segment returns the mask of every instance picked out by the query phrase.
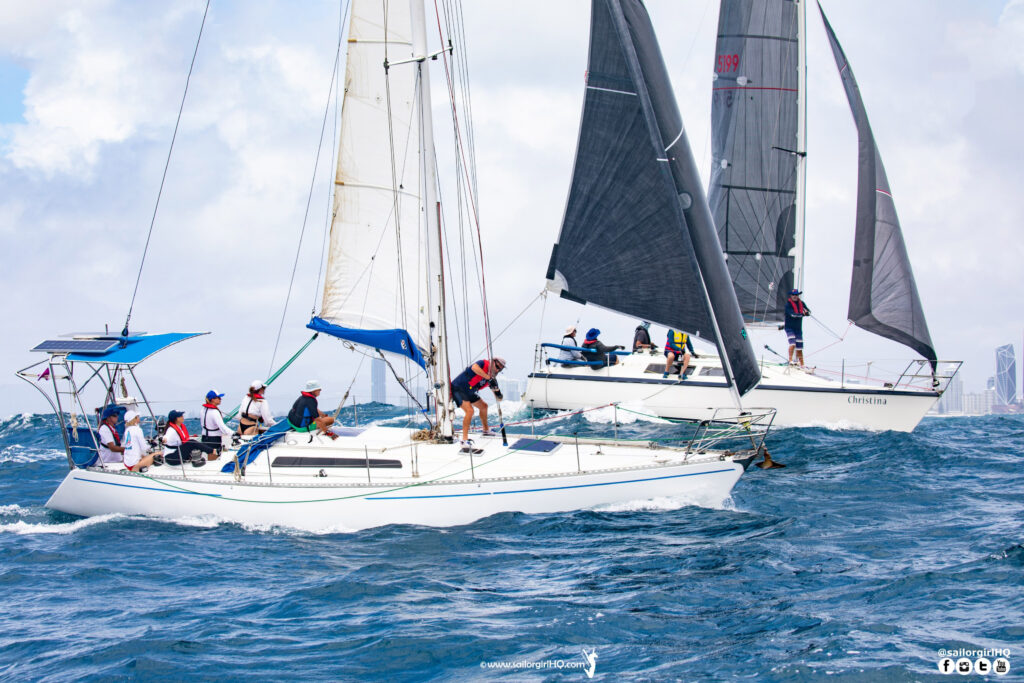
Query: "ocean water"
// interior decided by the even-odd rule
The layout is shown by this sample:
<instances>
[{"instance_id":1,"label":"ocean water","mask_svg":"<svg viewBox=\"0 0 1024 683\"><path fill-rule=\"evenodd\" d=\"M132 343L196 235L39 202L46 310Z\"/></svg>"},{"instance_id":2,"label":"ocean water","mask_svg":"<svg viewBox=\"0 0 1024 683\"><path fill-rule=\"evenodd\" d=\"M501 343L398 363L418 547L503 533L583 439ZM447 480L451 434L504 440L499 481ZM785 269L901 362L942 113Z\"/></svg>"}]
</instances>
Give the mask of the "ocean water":
<instances>
[{"instance_id":1,"label":"ocean water","mask_svg":"<svg viewBox=\"0 0 1024 683\"><path fill-rule=\"evenodd\" d=\"M1022 679L1024 661L1024 417L926 419L913 435L812 429L776 431L769 441L784 470L749 470L723 509L707 509L665 500L563 514L502 514L454 529L392 526L357 533L313 534L198 519L172 522L118 516L82 519L48 511L42 505L67 471L53 417L20 415L0 421L0 678L5 680L136 679L493 680L587 680L583 650L596 654L594 680L950 680L938 672L939 649L1008 649L1012 672L998 680ZM597 413L554 420L563 431L611 435L610 416ZM678 427L636 419L620 427L622 436L665 435ZM361 420L403 419L393 406L360 406Z\"/></svg>"}]
</instances>

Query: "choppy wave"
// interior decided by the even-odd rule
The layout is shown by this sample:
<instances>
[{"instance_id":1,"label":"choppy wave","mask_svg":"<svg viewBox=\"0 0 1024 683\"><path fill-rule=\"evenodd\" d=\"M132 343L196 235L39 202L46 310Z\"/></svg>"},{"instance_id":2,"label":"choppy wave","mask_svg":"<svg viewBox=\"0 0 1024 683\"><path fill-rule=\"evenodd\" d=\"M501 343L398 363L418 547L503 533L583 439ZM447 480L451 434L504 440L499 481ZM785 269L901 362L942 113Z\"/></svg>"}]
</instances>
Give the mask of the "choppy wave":
<instances>
[{"instance_id":1,"label":"choppy wave","mask_svg":"<svg viewBox=\"0 0 1024 683\"><path fill-rule=\"evenodd\" d=\"M774 432L769 446L784 470L746 472L730 499L712 508L664 498L559 514L499 514L465 526L442 529L400 525L349 533L343 519L327 534L196 517L177 521L118 515L81 519L46 510L44 503L67 471L54 419L21 414L0 422L0 584L10 609L0 615L0 672L16 679L145 678L489 679L480 662L574 660L596 647L597 679L684 680L926 680L937 674L940 647L1010 648L1014 670L1024 627L1024 417L927 420L913 434L789 428ZM564 414L551 421L551 432L611 436L613 417ZM677 425L619 419L619 434L629 439L671 438L683 429ZM359 406L360 424L407 419L403 407ZM585 680L584 673L531 670L503 674L509 679Z\"/></svg>"}]
</instances>

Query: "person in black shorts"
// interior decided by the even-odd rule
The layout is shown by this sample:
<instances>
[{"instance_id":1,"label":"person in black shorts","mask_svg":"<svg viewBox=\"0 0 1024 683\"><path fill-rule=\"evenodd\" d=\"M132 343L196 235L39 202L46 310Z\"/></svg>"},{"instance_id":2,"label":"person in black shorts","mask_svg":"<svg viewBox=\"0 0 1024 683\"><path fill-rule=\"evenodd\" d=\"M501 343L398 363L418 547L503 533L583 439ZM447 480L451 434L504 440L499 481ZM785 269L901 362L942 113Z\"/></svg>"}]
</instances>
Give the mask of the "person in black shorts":
<instances>
[{"instance_id":1,"label":"person in black shorts","mask_svg":"<svg viewBox=\"0 0 1024 683\"><path fill-rule=\"evenodd\" d=\"M468 367L451 382L452 397L455 403L464 410L462 437L460 445L464 447L472 447L467 437L474 414L474 407L479 411L483 429L483 435L487 436L492 435L488 423L488 407L477 392L483 388L490 387L498 401L503 397L495 381L496 375L504 369L506 364L503 358L497 358L480 360Z\"/></svg>"}]
</instances>

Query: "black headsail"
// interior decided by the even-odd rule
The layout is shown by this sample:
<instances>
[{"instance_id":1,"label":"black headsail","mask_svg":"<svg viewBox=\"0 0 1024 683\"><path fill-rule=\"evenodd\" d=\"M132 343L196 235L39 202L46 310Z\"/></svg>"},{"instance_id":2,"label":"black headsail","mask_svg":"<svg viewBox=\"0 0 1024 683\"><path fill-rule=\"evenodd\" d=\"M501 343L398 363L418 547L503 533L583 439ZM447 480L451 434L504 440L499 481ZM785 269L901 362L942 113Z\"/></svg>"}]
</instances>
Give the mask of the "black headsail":
<instances>
[{"instance_id":1,"label":"black headsail","mask_svg":"<svg viewBox=\"0 0 1024 683\"><path fill-rule=\"evenodd\" d=\"M856 124L859 143L857 209L853 270L848 313L848 318L861 328L908 346L935 364L936 356L927 326L885 171L852 70L827 18L819 5L826 30Z\"/></svg>"},{"instance_id":2,"label":"black headsail","mask_svg":"<svg viewBox=\"0 0 1024 683\"><path fill-rule=\"evenodd\" d=\"M798 7L793 0L721 0L712 91L712 161L709 202L744 319L758 323L783 321L787 293L794 285L796 229L797 174L800 157L798 134L799 81L798 76Z\"/></svg>"},{"instance_id":3,"label":"black headsail","mask_svg":"<svg viewBox=\"0 0 1024 683\"><path fill-rule=\"evenodd\" d=\"M746 333L700 179L649 17L640 0L594 0L586 94L572 183L559 239L553 250L548 272L549 287L570 299L599 306L691 333L716 343L730 365L736 387L742 395L759 381L760 373Z\"/></svg>"}]
</instances>

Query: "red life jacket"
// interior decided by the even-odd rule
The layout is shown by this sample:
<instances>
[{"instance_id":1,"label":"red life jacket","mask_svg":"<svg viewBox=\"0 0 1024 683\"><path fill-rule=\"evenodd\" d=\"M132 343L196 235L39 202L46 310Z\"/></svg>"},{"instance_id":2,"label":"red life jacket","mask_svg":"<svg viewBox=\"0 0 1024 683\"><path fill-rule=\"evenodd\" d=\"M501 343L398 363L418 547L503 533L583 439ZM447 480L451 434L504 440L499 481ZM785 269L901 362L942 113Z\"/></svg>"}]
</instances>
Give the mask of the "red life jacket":
<instances>
[{"instance_id":1,"label":"red life jacket","mask_svg":"<svg viewBox=\"0 0 1024 683\"><path fill-rule=\"evenodd\" d=\"M183 443L187 442L190 438L187 428L184 424L180 425L174 422L168 423L168 426L176 431L180 438Z\"/></svg>"},{"instance_id":2,"label":"red life jacket","mask_svg":"<svg viewBox=\"0 0 1024 683\"><path fill-rule=\"evenodd\" d=\"M483 388L489 385L489 380L479 375L474 372L468 383L470 387L474 389L478 387ZM489 369L490 361L485 359L482 363L482 370L489 375Z\"/></svg>"},{"instance_id":3,"label":"red life jacket","mask_svg":"<svg viewBox=\"0 0 1024 683\"><path fill-rule=\"evenodd\" d=\"M806 309L802 300L795 300L791 298L787 300L791 306L795 314L801 316L806 316Z\"/></svg>"},{"instance_id":4,"label":"red life jacket","mask_svg":"<svg viewBox=\"0 0 1024 683\"><path fill-rule=\"evenodd\" d=\"M316 398L315 394L311 392L301 391L300 390L301 395L312 398Z\"/></svg>"},{"instance_id":5,"label":"red life jacket","mask_svg":"<svg viewBox=\"0 0 1024 683\"><path fill-rule=\"evenodd\" d=\"M115 427L104 424L100 426L107 426L111 433L114 439L115 445L120 446L121 444L121 439Z\"/></svg>"}]
</instances>

